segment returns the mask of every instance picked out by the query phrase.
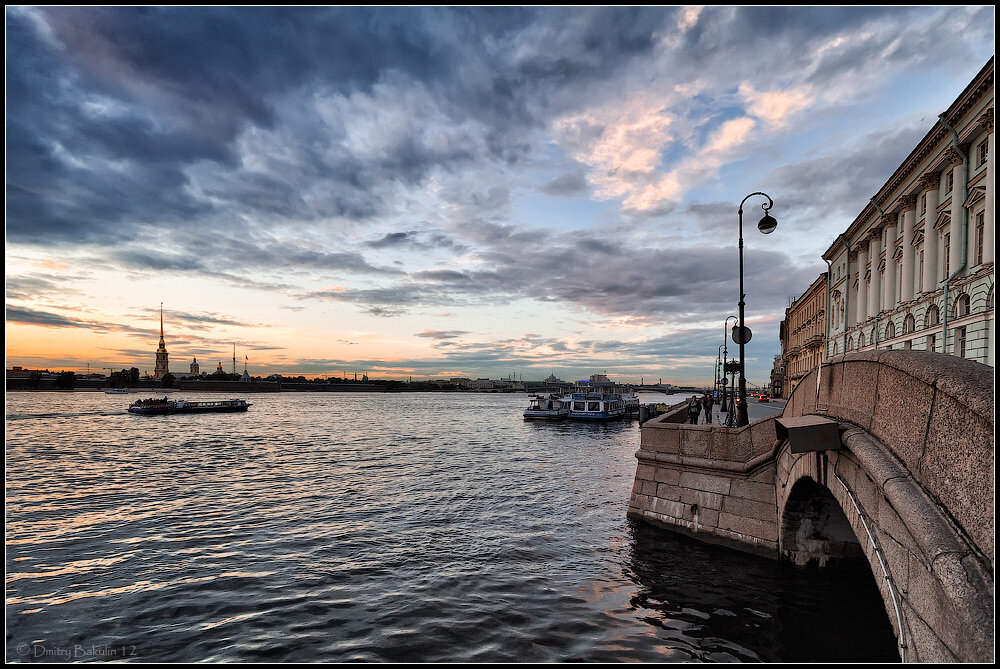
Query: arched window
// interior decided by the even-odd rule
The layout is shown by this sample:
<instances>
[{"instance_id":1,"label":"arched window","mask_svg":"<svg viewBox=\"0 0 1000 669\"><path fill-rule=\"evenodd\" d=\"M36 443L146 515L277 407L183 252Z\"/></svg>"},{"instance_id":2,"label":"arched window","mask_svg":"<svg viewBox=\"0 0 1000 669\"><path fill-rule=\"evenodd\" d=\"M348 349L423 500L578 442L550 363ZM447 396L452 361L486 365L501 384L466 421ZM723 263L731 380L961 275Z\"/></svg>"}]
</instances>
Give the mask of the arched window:
<instances>
[{"instance_id":1,"label":"arched window","mask_svg":"<svg viewBox=\"0 0 1000 669\"><path fill-rule=\"evenodd\" d=\"M970 299L968 294L960 294L957 298L955 302L954 315L956 319L967 315L970 313Z\"/></svg>"},{"instance_id":2,"label":"arched window","mask_svg":"<svg viewBox=\"0 0 1000 669\"><path fill-rule=\"evenodd\" d=\"M838 355L838 346L836 342L834 342L833 346L832 355L834 356Z\"/></svg>"},{"instance_id":3,"label":"arched window","mask_svg":"<svg viewBox=\"0 0 1000 669\"><path fill-rule=\"evenodd\" d=\"M846 351L854 350L853 349L853 337L849 337L846 343Z\"/></svg>"},{"instance_id":4,"label":"arched window","mask_svg":"<svg viewBox=\"0 0 1000 669\"><path fill-rule=\"evenodd\" d=\"M915 331L915 317L911 314L907 314L904 319L903 326L903 334L907 334L911 333Z\"/></svg>"},{"instance_id":5,"label":"arched window","mask_svg":"<svg viewBox=\"0 0 1000 669\"><path fill-rule=\"evenodd\" d=\"M890 321L887 325L885 331L885 339L890 340L895 338L895 328L894 323Z\"/></svg>"},{"instance_id":6,"label":"arched window","mask_svg":"<svg viewBox=\"0 0 1000 669\"><path fill-rule=\"evenodd\" d=\"M932 305L928 310L925 319L925 326L928 327L936 325L940 323L939 310L936 305Z\"/></svg>"},{"instance_id":7,"label":"arched window","mask_svg":"<svg viewBox=\"0 0 1000 669\"><path fill-rule=\"evenodd\" d=\"M860 332L858 342L858 350L862 349L865 345L865 341L864 334Z\"/></svg>"}]
</instances>

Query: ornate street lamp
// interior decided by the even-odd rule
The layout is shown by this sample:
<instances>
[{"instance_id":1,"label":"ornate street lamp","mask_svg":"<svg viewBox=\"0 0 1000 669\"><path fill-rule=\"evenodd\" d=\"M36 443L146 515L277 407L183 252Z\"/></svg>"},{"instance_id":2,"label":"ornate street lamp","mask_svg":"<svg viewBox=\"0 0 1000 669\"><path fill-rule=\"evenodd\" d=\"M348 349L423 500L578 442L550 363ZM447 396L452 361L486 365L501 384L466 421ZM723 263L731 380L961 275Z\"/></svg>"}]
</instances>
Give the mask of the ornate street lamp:
<instances>
[{"instance_id":1,"label":"ornate street lamp","mask_svg":"<svg viewBox=\"0 0 1000 669\"><path fill-rule=\"evenodd\" d=\"M720 413L728 410L727 400L728 388L726 376L727 372L726 365L728 354L727 344L728 338L727 334L728 326L728 321L731 319L735 319L738 317L730 315L726 319L724 323L723 352L723 370L721 384L722 382L722 402L720 406Z\"/></svg>"},{"instance_id":2,"label":"ornate street lamp","mask_svg":"<svg viewBox=\"0 0 1000 669\"><path fill-rule=\"evenodd\" d=\"M740 354L739 377L739 400L737 420L737 427L749 425L746 396L745 359L745 344L751 340L752 333L745 325L745 294L744 289L743 234L743 205L751 196L758 195L766 197L768 202L761 206L766 215L758 222L758 228L761 233L766 234L773 232L777 225L777 221L768 212L773 206L773 201L770 196L762 192L755 192L748 195L741 201L738 212L739 220L739 262L740 284L739 317L739 325L733 327L733 340L739 344Z\"/></svg>"},{"instance_id":3,"label":"ornate street lamp","mask_svg":"<svg viewBox=\"0 0 1000 669\"><path fill-rule=\"evenodd\" d=\"M713 399L716 399L718 397L719 385L719 378L721 370L721 366L722 350L724 345L720 345L718 348L714 382L713 390L714 392Z\"/></svg>"}]
</instances>

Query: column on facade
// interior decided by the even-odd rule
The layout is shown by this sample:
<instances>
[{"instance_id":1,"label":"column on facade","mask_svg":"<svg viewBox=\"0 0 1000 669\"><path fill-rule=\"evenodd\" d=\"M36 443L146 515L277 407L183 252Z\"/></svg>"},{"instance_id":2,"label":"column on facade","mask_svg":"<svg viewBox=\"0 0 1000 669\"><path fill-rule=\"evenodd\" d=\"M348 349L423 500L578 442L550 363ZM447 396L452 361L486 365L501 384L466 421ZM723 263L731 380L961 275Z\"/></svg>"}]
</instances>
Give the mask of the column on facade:
<instances>
[{"instance_id":1,"label":"column on facade","mask_svg":"<svg viewBox=\"0 0 1000 669\"><path fill-rule=\"evenodd\" d=\"M949 229L950 241L950 248L948 262L949 274L954 273L960 265L962 252L962 233L964 214L964 198L960 198L965 189L965 167L963 157L956 151L950 148L948 155L951 162L953 181L950 212L951 218Z\"/></svg>"},{"instance_id":2,"label":"column on facade","mask_svg":"<svg viewBox=\"0 0 1000 669\"><path fill-rule=\"evenodd\" d=\"M983 250L983 263L994 262L994 205L995 152L994 111L991 106L980 118L980 123L988 134L987 143L987 164Z\"/></svg>"},{"instance_id":3,"label":"column on facade","mask_svg":"<svg viewBox=\"0 0 1000 669\"><path fill-rule=\"evenodd\" d=\"M921 292L933 292L938 286L938 250L939 236L935 227L940 186L940 172L933 172L923 175L922 187L926 196L926 207L924 227L924 270L921 285Z\"/></svg>"},{"instance_id":4,"label":"column on facade","mask_svg":"<svg viewBox=\"0 0 1000 669\"><path fill-rule=\"evenodd\" d=\"M881 311L880 298L881 285L879 267L879 262L881 250L881 230L873 230L869 239L869 255L871 267L871 280L868 287L868 301L867 312L869 316L875 316Z\"/></svg>"},{"instance_id":5,"label":"column on facade","mask_svg":"<svg viewBox=\"0 0 1000 669\"><path fill-rule=\"evenodd\" d=\"M916 195L908 195L900 198L899 203L903 211L903 229L901 271L901 302L907 302L914 299L914 270L915 256L913 244L916 200Z\"/></svg>"},{"instance_id":6,"label":"column on facade","mask_svg":"<svg viewBox=\"0 0 1000 669\"><path fill-rule=\"evenodd\" d=\"M868 252L863 242L859 243L858 258L858 281L856 293L856 316L857 314L856 323L860 324L865 322L867 318L867 309L868 293L865 280L865 274L867 270Z\"/></svg>"},{"instance_id":7,"label":"column on facade","mask_svg":"<svg viewBox=\"0 0 1000 669\"><path fill-rule=\"evenodd\" d=\"M883 284L883 293L882 306L884 310L893 310L897 303L896 273L895 269L896 263L894 258L896 245L897 235L896 215L891 215L887 220L885 227L885 280Z\"/></svg>"},{"instance_id":8,"label":"column on facade","mask_svg":"<svg viewBox=\"0 0 1000 669\"><path fill-rule=\"evenodd\" d=\"M842 297L845 307L843 314L842 322L844 333L853 323L854 317L856 313L853 291L851 284L851 270L852 266L850 254L850 246L846 245L844 254L845 262L846 279L844 285Z\"/></svg>"}]
</instances>

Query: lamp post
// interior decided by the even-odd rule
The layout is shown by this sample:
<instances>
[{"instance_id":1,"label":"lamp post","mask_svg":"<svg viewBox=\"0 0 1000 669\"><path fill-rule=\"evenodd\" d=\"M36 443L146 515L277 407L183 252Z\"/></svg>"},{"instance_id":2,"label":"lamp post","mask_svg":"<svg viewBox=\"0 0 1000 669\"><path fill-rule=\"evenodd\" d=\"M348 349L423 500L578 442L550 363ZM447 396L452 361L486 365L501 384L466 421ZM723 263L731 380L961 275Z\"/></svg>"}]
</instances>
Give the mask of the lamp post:
<instances>
[{"instance_id":1,"label":"lamp post","mask_svg":"<svg viewBox=\"0 0 1000 669\"><path fill-rule=\"evenodd\" d=\"M714 394L714 398L717 398L719 389L719 380L721 368L721 360L723 345L719 345L717 353L717 358L715 370L714 386L713 387Z\"/></svg>"},{"instance_id":2,"label":"lamp post","mask_svg":"<svg viewBox=\"0 0 1000 669\"><path fill-rule=\"evenodd\" d=\"M726 382L726 365L728 354L727 344L728 338L727 332L728 328L728 321L731 319L736 319L736 316L731 315L726 318L724 323L723 352L723 358L722 389L723 397L719 412L728 410L727 400L728 390L728 386Z\"/></svg>"},{"instance_id":3,"label":"lamp post","mask_svg":"<svg viewBox=\"0 0 1000 669\"><path fill-rule=\"evenodd\" d=\"M753 335L745 325L745 294L744 289L743 234L743 205L751 196L758 195L766 197L768 202L761 206L766 215L758 222L758 228L762 234L770 234L777 227L777 221L767 213L773 206L773 201L770 196L762 192L755 192L748 195L741 201L738 212L739 222L739 265L740 279L739 326L733 328L734 339L739 345L740 350L739 381L739 402L737 420L737 427L745 426L749 424L748 412L746 399L745 356L745 345ZM737 330L739 333L737 341Z\"/></svg>"}]
</instances>

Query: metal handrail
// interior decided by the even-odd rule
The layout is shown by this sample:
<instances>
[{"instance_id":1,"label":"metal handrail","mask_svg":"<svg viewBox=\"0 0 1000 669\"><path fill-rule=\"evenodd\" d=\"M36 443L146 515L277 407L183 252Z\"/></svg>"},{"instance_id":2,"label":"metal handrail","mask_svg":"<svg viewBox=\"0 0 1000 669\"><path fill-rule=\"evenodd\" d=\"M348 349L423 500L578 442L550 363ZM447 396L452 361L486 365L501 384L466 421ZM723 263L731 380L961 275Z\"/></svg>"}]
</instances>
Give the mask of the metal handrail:
<instances>
[{"instance_id":1,"label":"metal handrail","mask_svg":"<svg viewBox=\"0 0 1000 669\"><path fill-rule=\"evenodd\" d=\"M901 661L906 662L905 652L906 646L904 639L905 632L902 620L902 615L897 601L897 597L892 578L886 567L880 547L876 541L864 517L864 513L858 503L853 493L838 474L834 471L834 476L841 484L856 509L858 517L868 536L870 542L875 552L886 582L896 614L899 633L897 641Z\"/></svg>"}]
</instances>

